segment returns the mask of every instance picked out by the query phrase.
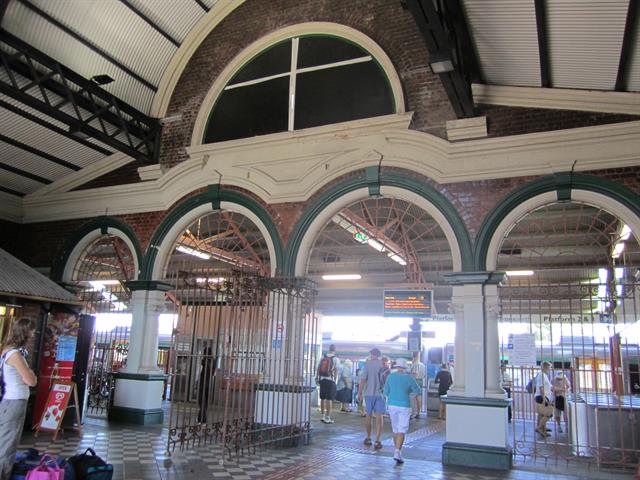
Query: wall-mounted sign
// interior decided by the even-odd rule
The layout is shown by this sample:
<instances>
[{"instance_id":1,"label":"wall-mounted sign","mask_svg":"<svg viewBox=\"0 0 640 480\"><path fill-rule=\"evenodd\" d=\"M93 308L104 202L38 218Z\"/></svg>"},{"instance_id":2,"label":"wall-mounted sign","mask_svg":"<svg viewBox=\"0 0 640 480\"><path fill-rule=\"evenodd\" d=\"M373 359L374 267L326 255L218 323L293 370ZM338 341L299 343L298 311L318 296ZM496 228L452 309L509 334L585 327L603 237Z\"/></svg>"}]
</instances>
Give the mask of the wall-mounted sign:
<instances>
[{"instance_id":1,"label":"wall-mounted sign","mask_svg":"<svg viewBox=\"0 0 640 480\"><path fill-rule=\"evenodd\" d=\"M417 352L421 351L421 345L422 339L421 332L417 331L418 332L410 331L407 336L407 350L411 352Z\"/></svg>"},{"instance_id":2,"label":"wall-mounted sign","mask_svg":"<svg viewBox=\"0 0 640 480\"><path fill-rule=\"evenodd\" d=\"M398 290L400 289L388 290L384 290L383 317L402 317L425 318L431 318L432 314L432 306L433 290Z\"/></svg>"},{"instance_id":3,"label":"wall-mounted sign","mask_svg":"<svg viewBox=\"0 0 640 480\"><path fill-rule=\"evenodd\" d=\"M507 349L507 355L509 359L509 364L515 366L536 366L536 353L535 334L526 334L509 334Z\"/></svg>"}]
</instances>

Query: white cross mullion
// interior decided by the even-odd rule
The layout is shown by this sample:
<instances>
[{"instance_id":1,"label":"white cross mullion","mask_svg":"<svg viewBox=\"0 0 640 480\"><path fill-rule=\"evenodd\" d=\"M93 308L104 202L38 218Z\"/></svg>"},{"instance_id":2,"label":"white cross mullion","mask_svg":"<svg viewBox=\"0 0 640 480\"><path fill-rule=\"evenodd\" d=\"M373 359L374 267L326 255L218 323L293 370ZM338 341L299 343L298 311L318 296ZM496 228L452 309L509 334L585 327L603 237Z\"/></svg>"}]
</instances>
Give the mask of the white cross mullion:
<instances>
[{"instance_id":1,"label":"white cross mullion","mask_svg":"<svg viewBox=\"0 0 640 480\"><path fill-rule=\"evenodd\" d=\"M297 64L299 41L298 37L292 39L291 60L291 67L289 89L289 104L288 127L289 132L294 130L295 110L296 77L297 71Z\"/></svg>"}]
</instances>

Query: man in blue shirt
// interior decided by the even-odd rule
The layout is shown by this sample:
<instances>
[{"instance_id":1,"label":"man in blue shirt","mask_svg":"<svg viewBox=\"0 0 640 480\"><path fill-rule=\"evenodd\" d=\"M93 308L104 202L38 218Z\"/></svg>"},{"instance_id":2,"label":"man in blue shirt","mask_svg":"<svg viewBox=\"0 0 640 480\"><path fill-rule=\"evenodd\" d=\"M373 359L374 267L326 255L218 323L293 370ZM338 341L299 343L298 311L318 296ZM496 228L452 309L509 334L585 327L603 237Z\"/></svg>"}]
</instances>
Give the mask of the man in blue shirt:
<instances>
[{"instance_id":1,"label":"man in blue shirt","mask_svg":"<svg viewBox=\"0 0 640 480\"><path fill-rule=\"evenodd\" d=\"M411 395L421 396L421 391L414 377L407 373L407 362L405 358L401 358L396 361L395 370L388 378L384 386L383 393L387 398L387 402L394 438L395 453L393 457L397 464L404 463L401 452L405 437L409 427L409 423L411 415Z\"/></svg>"}]
</instances>

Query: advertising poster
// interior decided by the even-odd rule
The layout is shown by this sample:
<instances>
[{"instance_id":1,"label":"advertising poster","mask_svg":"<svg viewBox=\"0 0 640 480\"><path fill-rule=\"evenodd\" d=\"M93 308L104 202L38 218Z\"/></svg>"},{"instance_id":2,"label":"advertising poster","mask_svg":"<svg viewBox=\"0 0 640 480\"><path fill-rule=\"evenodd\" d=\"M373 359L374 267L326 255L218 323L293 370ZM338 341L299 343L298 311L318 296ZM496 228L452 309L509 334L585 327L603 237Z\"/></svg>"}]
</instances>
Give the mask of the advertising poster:
<instances>
[{"instance_id":1,"label":"advertising poster","mask_svg":"<svg viewBox=\"0 0 640 480\"><path fill-rule=\"evenodd\" d=\"M36 389L36 399L33 420L34 424L41 418L44 411L45 403L49 394L50 386L55 382L72 379L76 345L79 327L79 321L75 315L66 313L58 313L48 317L45 327L43 347L40 353L40 372Z\"/></svg>"},{"instance_id":2,"label":"advertising poster","mask_svg":"<svg viewBox=\"0 0 640 480\"><path fill-rule=\"evenodd\" d=\"M72 392L72 383L63 382L59 383L54 383L49 393L42 416L39 427L40 430L50 430L54 431L58 429L63 418Z\"/></svg>"}]
</instances>

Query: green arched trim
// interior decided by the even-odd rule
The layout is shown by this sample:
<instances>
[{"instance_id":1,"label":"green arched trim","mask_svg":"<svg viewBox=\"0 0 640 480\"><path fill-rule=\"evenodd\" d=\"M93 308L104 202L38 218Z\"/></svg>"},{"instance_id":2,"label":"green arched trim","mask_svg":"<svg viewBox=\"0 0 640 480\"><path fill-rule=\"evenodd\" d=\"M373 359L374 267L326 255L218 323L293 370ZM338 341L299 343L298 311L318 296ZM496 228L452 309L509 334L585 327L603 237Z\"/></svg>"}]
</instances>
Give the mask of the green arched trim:
<instances>
[{"instance_id":1,"label":"green arched trim","mask_svg":"<svg viewBox=\"0 0 640 480\"><path fill-rule=\"evenodd\" d=\"M266 228L271 238L274 248L276 258L270 260L276 262L276 268L282 264L283 252L282 243L275 224L267 211L256 201L236 191L220 189L218 185L208 187L206 191L189 198L172 210L162 222L155 231L151 240L141 269L140 280L155 280L151 278L157 254L157 247L161 245L169 231L178 221L190 211L206 203L211 203L213 210L218 210L222 201L236 204L246 208L256 215Z\"/></svg>"},{"instance_id":2,"label":"green arched trim","mask_svg":"<svg viewBox=\"0 0 640 480\"><path fill-rule=\"evenodd\" d=\"M101 234L106 234L109 228L121 231L132 243L138 263L138 268L141 268L143 260L143 253L135 233L131 227L123 221L117 218L105 216L100 216L82 225L67 241L61 256L56 259L52 268L51 278L56 281L63 281L62 276L67 262L72 251L80 241L90 233L99 229Z\"/></svg>"},{"instance_id":3,"label":"green arched trim","mask_svg":"<svg viewBox=\"0 0 640 480\"><path fill-rule=\"evenodd\" d=\"M525 185L513 192L496 206L485 219L479 230L475 244L474 259L475 270L486 271L486 261L489 245L499 225L512 210L522 203L536 196L552 191L556 191L558 201L571 201L571 190L582 190L594 192L611 198L628 208L636 215L640 217L640 196L626 187L605 178L589 175L562 172L551 176L545 177Z\"/></svg>"},{"instance_id":4,"label":"green arched trim","mask_svg":"<svg viewBox=\"0 0 640 480\"><path fill-rule=\"evenodd\" d=\"M473 257L470 237L463 221L454 207L444 196L428 184L422 183L406 175L399 173L387 173L381 172L378 180L380 186L388 186L400 188L414 193L424 198L436 207L445 217L453 229L460 251L463 270L471 269L473 262ZM296 261L303 238L315 218L332 203L344 195L355 190L370 187L370 180L364 172L358 176L347 179L335 185L322 194L305 212L295 226L289 240L285 253L283 268L283 275L294 275Z\"/></svg>"}]
</instances>

